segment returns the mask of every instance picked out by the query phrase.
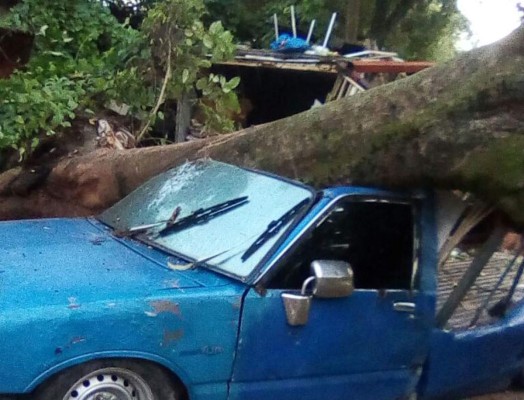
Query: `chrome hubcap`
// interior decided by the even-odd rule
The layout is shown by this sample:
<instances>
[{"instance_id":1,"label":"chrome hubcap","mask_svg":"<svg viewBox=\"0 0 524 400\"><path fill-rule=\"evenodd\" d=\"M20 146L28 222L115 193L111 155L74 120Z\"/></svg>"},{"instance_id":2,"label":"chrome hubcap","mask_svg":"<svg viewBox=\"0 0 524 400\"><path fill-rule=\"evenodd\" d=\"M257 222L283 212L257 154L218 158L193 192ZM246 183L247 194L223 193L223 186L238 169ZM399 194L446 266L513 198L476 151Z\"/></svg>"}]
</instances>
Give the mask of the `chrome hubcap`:
<instances>
[{"instance_id":1,"label":"chrome hubcap","mask_svg":"<svg viewBox=\"0 0 524 400\"><path fill-rule=\"evenodd\" d=\"M148 384L137 374L129 370L121 368L102 368L87 375L77 381L67 392L62 400L154 400L152 392Z\"/></svg>"}]
</instances>

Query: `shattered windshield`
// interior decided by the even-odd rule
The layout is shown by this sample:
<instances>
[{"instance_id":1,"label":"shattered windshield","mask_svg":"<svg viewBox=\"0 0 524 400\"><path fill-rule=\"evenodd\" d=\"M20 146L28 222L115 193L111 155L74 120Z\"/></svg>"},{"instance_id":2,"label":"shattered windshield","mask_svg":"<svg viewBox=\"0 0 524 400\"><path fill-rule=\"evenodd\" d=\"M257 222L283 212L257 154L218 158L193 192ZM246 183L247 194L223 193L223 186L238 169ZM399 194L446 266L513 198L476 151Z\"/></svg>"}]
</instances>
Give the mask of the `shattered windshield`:
<instances>
[{"instance_id":1,"label":"shattered windshield","mask_svg":"<svg viewBox=\"0 0 524 400\"><path fill-rule=\"evenodd\" d=\"M201 160L180 166L159 175L149 181L99 216L100 220L120 232L135 229L143 234L140 238L194 261L205 260L204 264L233 276L244 278L248 276L282 235L292 221L287 221L285 227L269 237L248 257L242 256L267 229L269 225L300 204L307 204L313 195L310 189L288 181L230 165L210 160Z\"/></svg>"}]
</instances>

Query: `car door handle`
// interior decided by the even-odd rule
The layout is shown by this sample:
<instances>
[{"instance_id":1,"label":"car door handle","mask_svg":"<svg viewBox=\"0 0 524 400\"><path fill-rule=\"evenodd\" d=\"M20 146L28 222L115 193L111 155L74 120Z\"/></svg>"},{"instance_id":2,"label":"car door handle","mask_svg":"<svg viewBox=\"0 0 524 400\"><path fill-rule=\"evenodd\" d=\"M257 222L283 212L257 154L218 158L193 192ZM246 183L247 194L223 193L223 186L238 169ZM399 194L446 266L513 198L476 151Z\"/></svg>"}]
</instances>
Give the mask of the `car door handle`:
<instances>
[{"instance_id":1,"label":"car door handle","mask_svg":"<svg viewBox=\"0 0 524 400\"><path fill-rule=\"evenodd\" d=\"M398 312L414 313L416 309L416 304L411 302L395 302L393 305L393 309Z\"/></svg>"}]
</instances>

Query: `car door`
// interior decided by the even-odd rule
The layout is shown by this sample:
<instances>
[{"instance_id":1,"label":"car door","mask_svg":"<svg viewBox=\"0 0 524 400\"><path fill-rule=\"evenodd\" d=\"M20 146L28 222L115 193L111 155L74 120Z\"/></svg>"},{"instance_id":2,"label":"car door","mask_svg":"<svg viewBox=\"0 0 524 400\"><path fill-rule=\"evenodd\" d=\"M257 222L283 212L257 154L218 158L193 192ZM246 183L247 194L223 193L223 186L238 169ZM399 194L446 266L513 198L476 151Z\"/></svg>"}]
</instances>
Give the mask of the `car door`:
<instances>
[{"instance_id":1,"label":"car door","mask_svg":"<svg viewBox=\"0 0 524 400\"><path fill-rule=\"evenodd\" d=\"M430 214L411 202L387 201L383 199L348 196L331 202L310 227L303 230L301 237L272 268L265 290L250 290L244 300L239 341L230 392L230 399L287 399L316 400L325 397L331 399L383 400L408 398L415 390L428 349L429 335L434 306L433 283L424 273L435 261L430 252L421 250L417 244L435 240L430 223L420 224L421 219L430 218ZM281 297L283 293L296 293L311 273L309 266L313 260L336 260L349 262L353 268L356 289L349 297L328 299L312 298L308 322L302 326L291 326L287 323L286 314Z\"/></svg>"}]
</instances>

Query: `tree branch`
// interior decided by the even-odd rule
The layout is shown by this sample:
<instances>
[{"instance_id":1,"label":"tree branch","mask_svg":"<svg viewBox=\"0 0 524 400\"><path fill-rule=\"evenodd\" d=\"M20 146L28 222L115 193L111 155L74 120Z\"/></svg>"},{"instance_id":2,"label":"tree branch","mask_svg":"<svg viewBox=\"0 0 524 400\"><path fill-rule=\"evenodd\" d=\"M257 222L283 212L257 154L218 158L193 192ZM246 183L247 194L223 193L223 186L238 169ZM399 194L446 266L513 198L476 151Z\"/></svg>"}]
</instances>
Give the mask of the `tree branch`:
<instances>
[{"instance_id":1,"label":"tree branch","mask_svg":"<svg viewBox=\"0 0 524 400\"><path fill-rule=\"evenodd\" d=\"M147 132L150 126L151 122L158 112L165 99L168 83L172 76L172 68L171 63L172 51L171 42L169 39L168 43L168 47L167 64L166 71L160 93L156 104L149 116L146 123L138 135L137 134L136 142L139 143Z\"/></svg>"}]
</instances>

